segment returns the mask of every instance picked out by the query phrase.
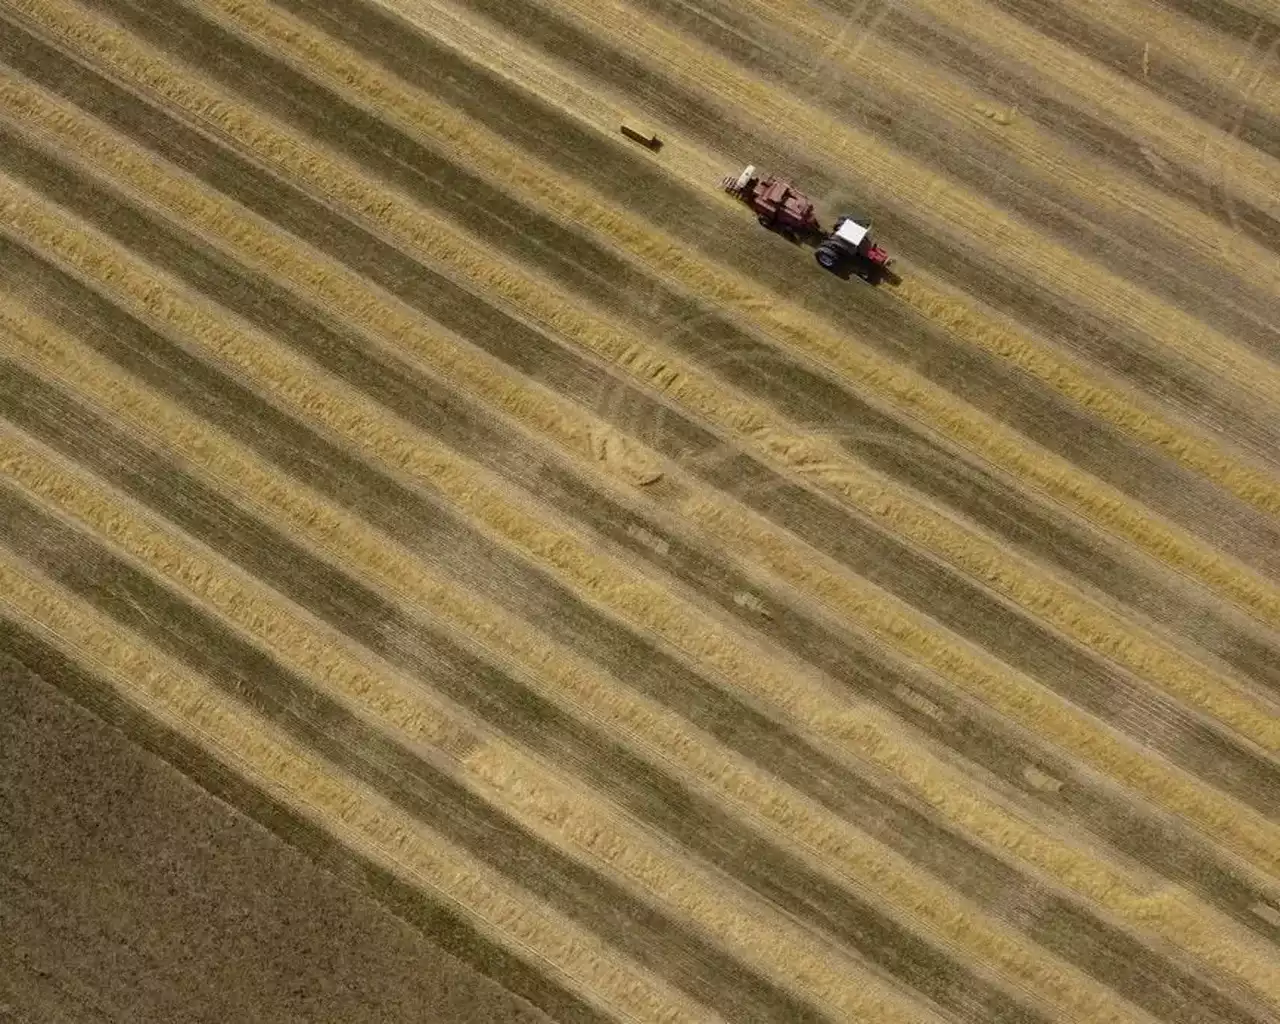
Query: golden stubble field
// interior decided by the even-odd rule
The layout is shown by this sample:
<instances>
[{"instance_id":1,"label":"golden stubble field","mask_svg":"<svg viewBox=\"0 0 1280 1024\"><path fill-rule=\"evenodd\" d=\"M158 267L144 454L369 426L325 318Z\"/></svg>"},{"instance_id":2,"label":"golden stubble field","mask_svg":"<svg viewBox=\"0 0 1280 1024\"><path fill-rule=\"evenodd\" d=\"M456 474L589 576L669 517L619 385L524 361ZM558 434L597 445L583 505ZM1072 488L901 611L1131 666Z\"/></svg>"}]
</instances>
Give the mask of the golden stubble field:
<instances>
[{"instance_id":1,"label":"golden stubble field","mask_svg":"<svg viewBox=\"0 0 1280 1024\"><path fill-rule=\"evenodd\" d=\"M1280 15L1258 0L0 0L0 625L5 705L0 841L0 1017L29 1021L983 1022L1264 1024L1280 1010ZM878 287L832 275L717 188L747 163L794 178L823 215L866 214L897 263ZM654 153L620 135L622 123L664 140Z\"/></svg>"}]
</instances>

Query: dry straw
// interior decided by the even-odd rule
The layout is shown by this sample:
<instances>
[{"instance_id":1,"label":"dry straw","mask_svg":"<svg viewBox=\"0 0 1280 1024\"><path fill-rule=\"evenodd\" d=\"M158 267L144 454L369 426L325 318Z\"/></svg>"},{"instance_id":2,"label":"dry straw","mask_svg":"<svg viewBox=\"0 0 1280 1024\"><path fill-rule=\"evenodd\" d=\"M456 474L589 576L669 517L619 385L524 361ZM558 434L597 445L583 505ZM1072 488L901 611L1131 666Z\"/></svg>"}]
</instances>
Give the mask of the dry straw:
<instances>
[{"instance_id":1,"label":"dry straw","mask_svg":"<svg viewBox=\"0 0 1280 1024\"><path fill-rule=\"evenodd\" d=\"M629 1020L668 1024L693 1024L716 1019L566 919L555 914L395 808L252 713L223 698L205 680L127 634L80 602L73 602L41 578L0 551L0 605L45 634L62 650L111 682L127 700L214 753L218 758L342 839L348 847L380 862L411 883L435 892L454 905L492 940L559 976L586 999Z\"/></svg>"},{"instance_id":2,"label":"dry straw","mask_svg":"<svg viewBox=\"0 0 1280 1024\"><path fill-rule=\"evenodd\" d=\"M859 886L874 878L875 890L959 948L1042 993L1055 972L969 914L953 914L955 903L901 860L788 789L745 766L675 716L652 706L493 606L429 576L423 566L409 553L269 470L211 430L199 427L180 411L146 394L93 354L33 317L6 325L21 339L22 354L42 373L65 381L137 428L151 434L212 476L212 482L251 507L260 504L292 531L326 549L352 569L391 589L407 607L434 608L455 630L527 668L545 695L601 722L759 820L783 836L819 854L826 863ZM1137 921L1219 966L1242 967L1249 979L1263 978L1252 958L1230 942L1228 932L1212 929L1213 914L1189 915L1163 895L1151 899L1090 852L1073 850L975 795L968 780L950 777L915 757L861 714L833 733L877 765L896 774L951 821L1059 879L1128 920Z\"/></svg>"},{"instance_id":3,"label":"dry straw","mask_svg":"<svg viewBox=\"0 0 1280 1024\"><path fill-rule=\"evenodd\" d=\"M478 255L473 241L447 241L427 217L411 217L383 190L362 185L351 171L296 144L262 118L232 104L216 92L169 68L161 56L120 34L94 26L88 12L72 16L65 5L52 0L42 6L67 40L76 42L212 124L230 138L297 175L444 262L472 282L528 310L553 329L615 362L631 349L610 326L565 305L545 283L494 265L492 258ZM1280 624L1280 598L1261 580L1182 531L1162 522L1062 461L1029 446L1011 432L879 359L858 359L847 368L864 384L895 398L910 414L918 415L980 451L993 460L1182 571L1195 575L1264 619ZM667 260L667 271L704 293L734 304L760 305L744 285L647 233L636 240ZM783 337L834 360L851 359L848 338L815 326L810 319L782 307L768 314ZM655 387L672 378L669 357L656 355L638 360L632 372L653 369ZM750 432L756 422L731 416L736 430ZM584 218L598 206L579 197L577 209ZM506 177L512 173L509 156L494 167ZM688 376L674 381L688 389Z\"/></svg>"},{"instance_id":4,"label":"dry straw","mask_svg":"<svg viewBox=\"0 0 1280 1024\"><path fill-rule=\"evenodd\" d=\"M561 176L529 159L516 157L502 140L422 93L387 80L381 71L291 17L266 6L235 0L206 0L256 36L284 48L311 73L320 72L355 93L378 115L448 142L452 150L507 187L516 187L574 222L606 233L611 241L689 286L722 301L733 300L745 310L759 309L759 288L721 269L688 257L677 243L584 188L564 184ZM1263 472L1242 464L1212 441L1187 433L1188 427L1167 422L1153 407L1141 404L1077 366L1062 353L1008 327L972 303L913 278L894 293L919 312L976 345L1013 362L1113 424L1158 447L1268 511L1280 510L1280 486ZM869 349L856 352L858 364L878 361ZM844 341L845 364L854 355L847 337ZM917 379L918 388L930 389L929 383ZM766 305L782 310L781 301Z\"/></svg>"},{"instance_id":5,"label":"dry straw","mask_svg":"<svg viewBox=\"0 0 1280 1024\"><path fill-rule=\"evenodd\" d=\"M1093 605L1031 563L1009 555L992 542L911 499L905 491L846 458L838 446L774 426L767 410L720 392L686 368L673 368L663 355L635 343L618 360L645 379L663 386L699 412L747 435L758 449L782 466L805 475L893 529L971 573L1090 647L1189 701L1269 749L1280 749L1280 724L1227 682L1191 659L1137 633L1131 625ZM228 203L216 201L180 178L160 173L153 164L68 112L58 109L37 93L14 84L0 89L0 103L21 121L53 134L99 168L109 168L215 237L246 248L264 266L342 303L342 311L396 331L394 336L421 357L440 358L447 371L517 418L581 455L584 449L608 455L608 440L597 422L584 422L568 402L553 403L544 390L523 388L454 342L417 330L346 276L331 271L250 218L237 217ZM634 446L604 461L634 483L648 482L658 476L657 461L648 453Z\"/></svg>"}]
</instances>

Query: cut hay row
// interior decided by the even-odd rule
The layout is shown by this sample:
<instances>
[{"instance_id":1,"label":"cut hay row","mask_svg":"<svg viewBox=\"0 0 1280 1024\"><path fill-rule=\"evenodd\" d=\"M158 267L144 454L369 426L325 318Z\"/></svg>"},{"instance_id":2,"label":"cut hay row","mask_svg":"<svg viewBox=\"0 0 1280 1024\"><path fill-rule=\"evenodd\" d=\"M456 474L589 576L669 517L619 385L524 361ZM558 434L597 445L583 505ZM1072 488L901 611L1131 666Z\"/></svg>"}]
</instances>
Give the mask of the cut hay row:
<instances>
[{"instance_id":1,"label":"cut hay row","mask_svg":"<svg viewBox=\"0 0 1280 1024\"><path fill-rule=\"evenodd\" d=\"M579 716L595 720L641 754L704 786L710 795L758 821L782 843L799 842L848 884L871 886L872 898L891 899L894 915L906 911L943 940L1030 986L1043 976L1026 949L983 931L980 915L954 915L957 900L909 864L786 787L752 769L678 717L656 708L491 605L434 578L415 556L330 507L166 403L157 400L91 352L34 317L8 323L21 350L10 353L51 379L63 380L145 436L152 435L228 495L294 531L373 583L388 587L406 609L432 609L452 629L521 666L547 697ZM918 764L887 733L876 730L876 714L860 711L822 730L854 744L856 752L908 783L912 790L964 829L1096 901L1115 914L1248 981L1266 976L1256 956L1230 938L1235 928L1177 889L1150 893L1089 850L1076 850L982 800L967 780L952 780L926 763Z\"/></svg>"},{"instance_id":2,"label":"cut hay row","mask_svg":"<svg viewBox=\"0 0 1280 1024\"><path fill-rule=\"evenodd\" d=\"M457 507L469 514L476 524L639 629L656 634L734 685L749 687L757 698L810 722L827 723L847 717L848 711L830 708L826 688L765 654L758 646L728 640L720 623L612 558L596 553L568 524L546 525L559 517L530 515L528 501L514 497L487 473L415 431L259 332L233 330L228 321L183 298L182 289L164 283L158 274L90 232L50 212L31 192L5 183L6 194L24 196L23 206L6 200L0 206L14 231L37 225L29 244L54 253L106 284L120 302L148 322L179 332L237 373L245 374L305 419L315 420L379 463L444 495ZM1280 847L1257 817L1221 794L1210 795L1193 786L1200 799L1178 805L1184 815L1193 810L1212 815L1199 820L1214 830L1246 842L1246 857L1280 859ZM1041 688L1018 674L1006 672L1005 683L1034 701ZM1164 772L1145 760L1143 767L1166 781Z\"/></svg>"},{"instance_id":3,"label":"cut hay row","mask_svg":"<svg viewBox=\"0 0 1280 1024\"><path fill-rule=\"evenodd\" d=\"M1164 160L1182 165L1206 183L1218 181L1221 160L1230 161L1233 191L1262 211L1280 212L1280 161L1233 136L1229 130L1212 125L1162 99L1139 83L1049 38L986 0L914 0L914 6L954 33L1012 65L1032 68L1041 81L1056 88L1060 98L1158 153Z\"/></svg>"},{"instance_id":4,"label":"cut hay row","mask_svg":"<svg viewBox=\"0 0 1280 1024\"><path fill-rule=\"evenodd\" d=\"M450 903L487 938L553 975L589 1003L624 1020L669 1024L699 1024L720 1019L604 945L597 937L549 909L332 766L252 712L224 698L207 681L120 628L117 624L70 596L7 551L0 551L0 609L45 637L53 645L112 685L122 698L211 753L224 764L343 841L345 847L380 864L405 881Z\"/></svg>"},{"instance_id":5,"label":"cut hay row","mask_svg":"<svg viewBox=\"0 0 1280 1024\"><path fill-rule=\"evenodd\" d=\"M17 80L0 85L0 115L10 115L19 126L57 145L60 152L149 198L216 243L230 247L238 257L319 299L361 333L378 332L446 378L581 459L597 460L595 441L604 436L605 424L544 389L522 385L517 375L497 369L492 361L438 333L431 333L350 274L236 205L210 194L81 115ZM1102 612L1043 573L1028 575L1029 563L1013 559L993 543L914 502L906 491L847 459L838 447L760 426L754 438L778 463L832 490L898 532L971 573L1086 644L1271 749L1280 749L1280 724L1222 678L1187 657L1172 653L1152 638L1137 638L1130 624L1109 613ZM662 462L640 444L626 443L623 458L603 461L634 484L658 475ZM726 403L714 395L703 407L723 411Z\"/></svg>"},{"instance_id":6,"label":"cut hay row","mask_svg":"<svg viewBox=\"0 0 1280 1024\"><path fill-rule=\"evenodd\" d=\"M763 123L790 146L844 172L856 165L863 190L889 198L900 210L929 210L932 223L957 229L966 240L1016 261L1016 269L1047 293L1062 296L1145 334L1219 377L1273 403L1280 403L1280 369L1202 322L1039 234L1018 218L989 204L981 195L914 162L875 137L768 86L760 79L688 38L660 27L654 20L618 0L557 0L557 12L572 15L582 26L617 43L622 42L673 77L722 103L735 104L749 123ZM241 4L242 0L202 0L222 7ZM1280 167L1277 163L1276 184L1280 189Z\"/></svg>"},{"instance_id":7,"label":"cut hay row","mask_svg":"<svg viewBox=\"0 0 1280 1024\"><path fill-rule=\"evenodd\" d=\"M998 126L993 138L1022 165L1048 178L1054 191L1069 191L1097 211L1097 220L1104 225L1110 216L1131 216L1136 212L1176 237L1182 247L1248 278L1256 287L1280 289L1280 264L1270 251L1195 207L1146 184L1136 176L1082 150L1029 119L1019 118L1010 126ZM939 113L947 123L991 133L994 123L984 111L997 103L979 87L918 57L872 32L860 36L856 52L841 50L826 56L882 95L893 96L893 106ZM736 6L785 39L806 39L812 53L838 31L843 19L809 0L745 0ZM902 284L911 284L923 276L915 266Z\"/></svg>"},{"instance_id":8,"label":"cut hay row","mask_svg":"<svg viewBox=\"0 0 1280 1024\"><path fill-rule=\"evenodd\" d=\"M187 539L155 515L144 514L100 481L90 480L19 431L0 420L0 475L47 507L76 522L139 565L197 599L231 627L240 630L285 667L311 681L368 720L393 732L416 748L438 748L459 758L483 741L463 713L381 663L373 664L335 631L294 611L274 592Z\"/></svg>"},{"instance_id":9,"label":"cut hay row","mask_svg":"<svg viewBox=\"0 0 1280 1024\"><path fill-rule=\"evenodd\" d=\"M358 172L293 141L269 121L181 73L159 53L112 29L95 23L88 11L79 16L60 0L37 4L66 42L101 59L120 72L140 80L181 109L185 109L233 145L247 142L256 159L264 160L315 186L332 199L347 205L394 236L410 239L412 249L429 258L442 255L471 281L525 309L544 309L537 319L616 363L629 351L619 342L617 330L581 316L573 305L566 307L546 282L535 283L507 268L495 273L495 260L478 255L473 241L446 246L445 227L416 211L412 217L384 191L359 184ZM908 410L944 427L949 435L973 446L1023 479L1027 479L1176 568L1194 574L1264 620L1280 624L1280 598L1250 572L1075 469L1070 463L1034 448L1006 428L956 404L936 389L922 391L908 378L884 364L862 370L863 382L896 394ZM846 337L815 329L798 310L785 317L786 336L812 350L815 342L837 359L849 349ZM743 286L717 277L710 296L740 306L760 304ZM667 254L674 266L692 267L698 276L709 272L705 265L691 263L688 253L673 247ZM666 384L688 390L692 376L687 372L676 381L667 373ZM750 421L735 426L740 432L754 427ZM585 218L594 205L584 202L581 213ZM781 326L784 322L776 311L769 314Z\"/></svg>"},{"instance_id":10,"label":"cut hay row","mask_svg":"<svg viewBox=\"0 0 1280 1024\"><path fill-rule=\"evenodd\" d=\"M590 858L607 865L630 886L689 921L777 983L794 986L802 997L839 1007L844 1013L898 1021L920 1019L899 1009L875 979L830 948L815 956L816 945L804 932L675 851L651 839L600 798L580 788L571 803L548 807L549 796L565 793L551 770L483 727L474 727L446 702L363 653L356 652L329 628L304 621L267 588L182 539L173 529L149 522L99 483L80 478L17 433L0 427L0 475L125 553L133 563L189 593L269 653L283 667L313 681L379 729L420 749L425 745L447 756L461 781L507 814L528 823L531 811L543 825L553 821L561 827L541 830L552 843L578 859Z\"/></svg>"}]
</instances>

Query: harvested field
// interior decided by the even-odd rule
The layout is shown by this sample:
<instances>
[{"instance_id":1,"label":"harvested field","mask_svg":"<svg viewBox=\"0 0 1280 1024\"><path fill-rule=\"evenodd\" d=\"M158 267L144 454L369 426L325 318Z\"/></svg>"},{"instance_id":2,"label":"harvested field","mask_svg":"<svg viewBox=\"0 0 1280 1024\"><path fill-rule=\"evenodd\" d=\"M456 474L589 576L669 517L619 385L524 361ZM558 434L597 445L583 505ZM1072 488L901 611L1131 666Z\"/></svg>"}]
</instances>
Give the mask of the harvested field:
<instances>
[{"instance_id":1,"label":"harvested field","mask_svg":"<svg viewBox=\"0 0 1280 1024\"><path fill-rule=\"evenodd\" d=\"M0 687L3 691L0 845L0 1018L27 1021L923 1022L1264 1024L1280 1015L1280 26L1260 0L230 0L0 0ZM860 212L897 261L879 284L830 273L718 187L747 163L788 176L816 200L822 223Z\"/></svg>"}]
</instances>

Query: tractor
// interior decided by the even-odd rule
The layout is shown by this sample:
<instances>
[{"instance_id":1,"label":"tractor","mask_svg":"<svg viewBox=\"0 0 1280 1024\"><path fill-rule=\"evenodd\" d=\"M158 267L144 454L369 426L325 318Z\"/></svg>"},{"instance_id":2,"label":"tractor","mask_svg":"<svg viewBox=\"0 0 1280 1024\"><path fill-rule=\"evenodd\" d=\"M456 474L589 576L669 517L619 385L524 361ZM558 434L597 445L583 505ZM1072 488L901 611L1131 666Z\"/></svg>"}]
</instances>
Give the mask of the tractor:
<instances>
[{"instance_id":1,"label":"tractor","mask_svg":"<svg viewBox=\"0 0 1280 1024\"><path fill-rule=\"evenodd\" d=\"M763 177L749 164L738 176L723 178L722 190L744 202L755 212L761 225L781 233L794 241L808 240L816 245L815 258L823 267L838 273L850 269L868 281L874 280L893 262L886 251L871 241L870 220L848 216L840 217L831 233L824 232L816 216L813 202L794 188L790 182L776 176Z\"/></svg>"},{"instance_id":2,"label":"tractor","mask_svg":"<svg viewBox=\"0 0 1280 1024\"><path fill-rule=\"evenodd\" d=\"M844 216L837 220L833 230L816 249L815 258L824 268L837 272L847 268L865 279L870 280L878 276L894 262L885 250L871 240L871 223L869 219Z\"/></svg>"}]
</instances>

